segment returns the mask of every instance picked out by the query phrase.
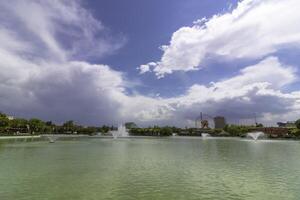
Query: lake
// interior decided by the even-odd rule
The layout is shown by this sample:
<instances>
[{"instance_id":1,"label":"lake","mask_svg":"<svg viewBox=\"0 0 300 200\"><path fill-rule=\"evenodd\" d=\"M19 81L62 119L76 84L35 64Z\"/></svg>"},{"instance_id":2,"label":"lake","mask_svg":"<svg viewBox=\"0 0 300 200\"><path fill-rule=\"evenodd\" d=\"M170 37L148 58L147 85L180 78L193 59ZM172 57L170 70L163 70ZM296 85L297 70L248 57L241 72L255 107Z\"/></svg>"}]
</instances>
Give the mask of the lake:
<instances>
[{"instance_id":1,"label":"lake","mask_svg":"<svg viewBox=\"0 0 300 200\"><path fill-rule=\"evenodd\" d=\"M0 200L99 200L103 199L120 200L166 200L180 199L185 200L214 199L245 199L300 200L300 142L279 140L275 141L266 140L254 142L250 140L234 138L185 138L172 137L168 138L127 138L121 139L93 138L61 138L54 143L50 143L43 139L22 139L0 140Z\"/></svg>"}]
</instances>

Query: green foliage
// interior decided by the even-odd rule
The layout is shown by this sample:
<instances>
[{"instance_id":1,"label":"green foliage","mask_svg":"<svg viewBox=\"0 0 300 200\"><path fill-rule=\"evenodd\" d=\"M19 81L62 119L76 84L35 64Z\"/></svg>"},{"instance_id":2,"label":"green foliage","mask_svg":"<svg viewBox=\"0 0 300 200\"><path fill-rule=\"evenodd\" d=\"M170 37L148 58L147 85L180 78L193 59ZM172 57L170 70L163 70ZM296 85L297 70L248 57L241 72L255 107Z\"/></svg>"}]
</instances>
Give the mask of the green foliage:
<instances>
[{"instance_id":1,"label":"green foliage","mask_svg":"<svg viewBox=\"0 0 300 200\"><path fill-rule=\"evenodd\" d=\"M63 125L63 127L70 128L74 127L75 126L74 121L70 120L68 121L66 121Z\"/></svg>"},{"instance_id":2,"label":"green foliage","mask_svg":"<svg viewBox=\"0 0 300 200\"><path fill-rule=\"evenodd\" d=\"M5 135L6 129L4 127L0 127L0 136L3 135Z\"/></svg>"},{"instance_id":3,"label":"green foliage","mask_svg":"<svg viewBox=\"0 0 300 200\"><path fill-rule=\"evenodd\" d=\"M50 121L45 122L39 119L35 118L28 120L20 118L16 118L11 120L8 119L6 114L0 112L0 135L15 135L16 133L21 134L30 134L28 133L35 134L75 134L75 133L91 135L95 134L98 132L107 132L111 129L109 126L95 127L84 127L76 125L72 120L66 122L61 126L57 125Z\"/></svg>"},{"instance_id":4,"label":"green foliage","mask_svg":"<svg viewBox=\"0 0 300 200\"><path fill-rule=\"evenodd\" d=\"M227 125L224 127L224 131L228 132L231 136L243 136L248 132L252 130L253 130L254 127L252 126L247 126L231 125Z\"/></svg>"},{"instance_id":5,"label":"green foliage","mask_svg":"<svg viewBox=\"0 0 300 200\"><path fill-rule=\"evenodd\" d=\"M108 126L103 125L100 129L99 131L102 133L108 133L110 129L110 127Z\"/></svg>"},{"instance_id":6,"label":"green foliage","mask_svg":"<svg viewBox=\"0 0 300 200\"><path fill-rule=\"evenodd\" d=\"M175 128L173 127L163 127L153 126L155 127L141 128L133 128L129 130L130 135L141 136L171 136Z\"/></svg>"},{"instance_id":7,"label":"green foliage","mask_svg":"<svg viewBox=\"0 0 300 200\"><path fill-rule=\"evenodd\" d=\"M292 129L291 128L290 133L291 135L296 137L300 137L300 129L296 128Z\"/></svg>"},{"instance_id":8,"label":"green foliage","mask_svg":"<svg viewBox=\"0 0 300 200\"><path fill-rule=\"evenodd\" d=\"M257 126L255 127L261 127L259 128L264 127L263 124L259 123L255 125Z\"/></svg>"},{"instance_id":9,"label":"green foliage","mask_svg":"<svg viewBox=\"0 0 300 200\"><path fill-rule=\"evenodd\" d=\"M160 130L160 136L171 136L172 134L172 128L168 127L162 127Z\"/></svg>"},{"instance_id":10,"label":"green foliage","mask_svg":"<svg viewBox=\"0 0 300 200\"><path fill-rule=\"evenodd\" d=\"M67 133L71 133L71 134L77 131L77 128L74 122L75 121L70 120L68 121L66 121L63 125L64 131Z\"/></svg>"},{"instance_id":11,"label":"green foliage","mask_svg":"<svg viewBox=\"0 0 300 200\"><path fill-rule=\"evenodd\" d=\"M13 128L27 128L27 125L30 123L25 119L19 118L15 118L17 119L14 119L9 122L9 126Z\"/></svg>"},{"instance_id":12,"label":"green foliage","mask_svg":"<svg viewBox=\"0 0 300 200\"><path fill-rule=\"evenodd\" d=\"M103 125L102 127L84 127L76 125L72 120L65 122L62 126L56 125L50 121L45 122L39 119L34 118L29 120L18 118L9 120L6 114L0 112L0 134L5 135L26 134L30 133L39 134L81 134L92 135L98 132L105 134L114 129L115 128ZM223 130L221 129L205 129L205 130L194 128L181 128L166 126L162 127L156 126L145 128L139 128L132 122L125 124L130 127L129 131L130 135L143 136L170 136L174 133L179 135L192 136L201 136L201 133L205 132L210 134L213 136L244 136L248 132L256 130L263 126L262 124L258 124L255 126L226 125ZM300 138L300 119L296 121L296 125L299 129L295 128L290 130L289 134L294 137Z\"/></svg>"},{"instance_id":13,"label":"green foliage","mask_svg":"<svg viewBox=\"0 0 300 200\"><path fill-rule=\"evenodd\" d=\"M4 113L0 112L0 117L8 118L6 117L8 116Z\"/></svg>"},{"instance_id":14,"label":"green foliage","mask_svg":"<svg viewBox=\"0 0 300 200\"><path fill-rule=\"evenodd\" d=\"M8 126L9 123L9 119L7 117L4 113L0 113L0 127L4 127Z\"/></svg>"},{"instance_id":15,"label":"green foliage","mask_svg":"<svg viewBox=\"0 0 300 200\"><path fill-rule=\"evenodd\" d=\"M29 122L28 122L31 133L40 132L42 131L45 125L45 123L43 121L39 119L33 118L34 119L30 119Z\"/></svg>"},{"instance_id":16,"label":"green foliage","mask_svg":"<svg viewBox=\"0 0 300 200\"><path fill-rule=\"evenodd\" d=\"M96 134L97 130L97 128L95 127L81 127L79 128L78 128L77 132L79 133L77 134L92 135Z\"/></svg>"},{"instance_id":17,"label":"green foliage","mask_svg":"<svg viewBox=\"0 0 300 200\"><path fill-rule=\"evenodd\" d=\"M45 125L47 126L51 126L55 125L51 122L53 121L49 121L45 122Z\"/></svg>"},{"instance_id":18,"label":"green foliage","mask_svg":"<svg viewBox=\"0 0 300 200\"><path fill-rule=\"evenodd\" d=\"M212 134L218 136L221 132L222 134L223 129L214 129L212 132Z\"/></svg>"},{"instance_id":19,"label":"green foliage","mask_svg":"<svg viewBox=\"0 0 300 200\"><path fill-rule=\"evenodd\" d=\"M298 119L295 123L296 126L299 130L300 128L300 119Z\"/></svg>"}]
</instances>

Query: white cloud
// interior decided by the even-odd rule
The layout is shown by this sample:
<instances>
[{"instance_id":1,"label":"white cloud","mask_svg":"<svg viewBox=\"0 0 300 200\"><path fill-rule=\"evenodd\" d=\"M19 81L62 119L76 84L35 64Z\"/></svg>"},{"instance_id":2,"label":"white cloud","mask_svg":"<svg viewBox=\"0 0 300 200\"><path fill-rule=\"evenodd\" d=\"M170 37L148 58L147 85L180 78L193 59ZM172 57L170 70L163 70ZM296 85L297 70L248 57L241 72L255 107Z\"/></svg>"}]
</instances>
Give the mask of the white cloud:
<instances>
[{"instance_id":1,"label":"white cloud","mask_svg":"<svg viewBox=\"0 0 300 200\"><path fill-rule=\"evenodd\" d=\"M83 54L88 56L92 53L101 56L116 49L124 43L116 38L120 43L111 42L105 35L106 28L76 1L27 1L15 0L13 4L5 1L0 2L0 37L0 106L2 110L18 116L33 117L33 116L56 120L61 122L68 119L72 119L82 122L95 124L103 122L109 123L119 119L118 108L120 106L119 102L114 100L114 93L123 93L127 85L122 73L116 71L105 65L93 65L87 62L79 61L77 54ZM85 50L90 51L86 55ZM79 60L84 57L79 56Z\"/></svg>"},{"instance_id":2,"label":"white cloud","mask_svg":"<svg viewBox=\"0 0 300 200\"><path fill-rule=\"evenodd\" d=\"M162 77L166 74L170 74L174 71L187 71L199 69L206 58L210 56L221 56L230 59L245 58L249 59L262 57L276 52L280 49L290 47L300 47L300 14L298 11L300 7L300 0L242 0L232 12L213 16L210 20L204 19L195 21L193 26L189 27L183 27L173 33L170 44L162 47L163 53L162 57L153 70L158 77Z\"/></svg>"},{"instance_id":3,"label":"white cloud","mask_svg":"<svg viewBox=\"0 0 300 200\"><path fill-rule=\"evenodd\" d=\"M300 93L296 91L291 93L281 92L282 88L296 81L295 68L283 64L275 57L269 57L255 65L244 68L237 76L218 81L211 85L193 85L183 95L171 98L150 97L134 92L134 95L127 95L126 88L131 87L123 73L113 70L110 66L99 64L91 64L85 61L78 61L73 50L79 47L76 39L80 34L88 44L91 38L100 46L110 44L106 37L95 37L96 33L100 32L105 28L75 1L70 4L66 1L25 1L15 1L14 7L1 1L0 14L1 23L0 32L0 109L16 116L29 117L40 117L46 120L55 120L59 122L71 119L87 124L115 124L126 121L136 121L143 124L171 124L183 126L192 121L201 110L211 115L222 114L229 118L236 119L236 118L247 119L251 118L251 112L255 112L266 121L272 122L280 118L270 117L270 113L274 116L284 116L288 119L295 117L300 108ZM140 68L144 73L151 70L157 70L156 63L147 63L148 67ZM69 35L68 46L61 42L61 37ZM24 15L25 11L32 11L36 11L33 15ZM61 27L62 23L67 25L62 34ZM37 30L33 27L41 27Z\"/></svg>"},{"instance_id":4,"label":"white cloud","mask_svg":"<svg viewBox=\"0 0 300 200\"><path fill-rule=\"evenodd\" d=\"M140 74L143 74L150 71L150 69L149 65L141 65L141 66L137 68L140 70Z\"/></svg>"},{"instance_id":5,"label":"white cloud","mask_svg":"<svg viewBox=\"0 0 300 200\"><path fill-rule=\"evenodd\" d=\"M141 66L137 68L140 72L140 74L143 74L147 72L151 72L153 70L151 69L155 67L158 65L154 62L150 62L150 63L142 65L139 65Z\"/></svg>"},{"instance_id":6,"label":"white cloud","mask_svg":"<svg viewBox=\"0 0 300 200\"><path fill-rule=\"evenodd\" d=\"M255 83L266 82L272 85L272 87L278 89L282 87L295 81L297 77L296 78L295 72L296 74L296 68L284 65L280 63L277 57L268 57L259 63L255 65L247 67L241 70L241 75L234 78L229 79L220 83L215 84L215 87L229 87L233 88L238 89L245 85L247 85L251 83Z\"/></svg>"},{"instance_id":7,"label":"white cloud","mask_svg":"<svg viewBox=\"0 0 300 200\"><path fill-rule=\"evenodd\" d=\"M0 28L7 29L23 41L25 40L31 43L35 48L34 53L39 53L39 56L47 56L48 59L57 59L66 60L75 58L83 59L90 56L95 56L100 57L118 49L123 45L126 40L122 37L114 37L110 36L109 30L103 26L101 22L93 17L90 12L81 6L78 1L71 1L57 0L53 1L47 0L43 1L31 0L27 1L15 0L13 2L3 1L0 2L0 20L2 21Z\"/></svg>"},{"instance_id":8,"label":"white cloud","mask_svg":"<svg viewBox=\"0 0 300 200\"><path fill-rule=\"evenodd\" d=\"M164 120L170 123L175 122L182 125L188 121L193 121L200 111L210 114L212 116L221 114L227 117L233 122L237 119L248 121L253 119L255 112L261 121L270 124L274 124L275 120L291 120L297 117L296 113L300 111L299 108L300 97L299 92L289 93L282 92L281 89L297 80L295 67L288 66L283 64L275 57L269 57L255 65L249 66L241 70L239 75L219 81L209 86L195 84L182 96L171 98L166 98L148 99L148 102L144 100L139 100L133 104L136 106L140 104L144 107L138 108L135 112L139 119L154 120ZM267 118L270 114L274 115L274 119ZM280 117L280 115L287 118Z\"/></svg>"}]
</instances>

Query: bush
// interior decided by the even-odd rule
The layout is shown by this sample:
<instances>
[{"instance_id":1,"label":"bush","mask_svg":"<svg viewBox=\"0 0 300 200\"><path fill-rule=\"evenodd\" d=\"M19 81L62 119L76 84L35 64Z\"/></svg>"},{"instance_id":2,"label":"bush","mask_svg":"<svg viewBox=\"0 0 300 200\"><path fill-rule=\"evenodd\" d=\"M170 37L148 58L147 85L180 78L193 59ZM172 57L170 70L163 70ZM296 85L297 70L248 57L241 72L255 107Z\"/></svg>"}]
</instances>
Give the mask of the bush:
<instances>
[{"instance_id":1,"label":"bush","mask_svg":"<svg viewBox=\"0 0 300 200\"><path fill-rule=\"evenodd\" d=\"M222 131L222 129L215 129L214 128L213 133L218 134L220 134Z\"/></svg>"},{"instance_id":2,"label":"bush","mask_svg":"<svg viewBox=\"0 0 300 200\"><path fill-rule=\"evenodd\" d=\"M0 111L0 127L4 127L8 126L9 122L9 120L5 114L2 114Z\"/></svg>"},{"instance_id":3,"label":"bush","mask_svg":"<svg viewBox=\"0 0 300 200\"><path fill-rule=\"evenodd\" d=\"M296 126L299 130L300 128L300 119L298 119L295 123Z\"/></svg>"},{"instance_id":4,"label":"bush","mask_svg":"<svg viewBox=\"0 0 300 200\"><path fill-rule=\"evenodd\" d=\"M98 130L94 127L81 127L83 128L79 128L77 132L78 134L91 135L95 135L97 131Z\"/></svg>"},{"instance_id":5,"label":"bush","mask_svg":"<svg viewBox=\"0 0 300 200\"><path fill-rule=\"evenodd\" d=\"M227 125L224 127L224 131L228 132L230 135L231 136L243 136L248 132L249 132L254 128L251 126L245 126L231 125Z\"/></svg>"},{"instance_id":6,"label":"bush","mask_svg":"<svg viewBox=\"0 0 300 200\"><path fill-rule=\"evenodd\" d=\"M296 137L300 137L300 129L294 128L296 129L292 129L290 132L290 134Z\"/></svg>"},{"instance_id":7,"label":"bush","mask_svg":"<svg viewBox=\"0 0 300 200\"><path fill-rule=\"evenodd\" d=\"M130 135L141 136L171 136L173 132L173 128L171 127L160 127L154 126L156 127L140 128L133 128L129 130Z\"/></svg>"},{"instance_id":8,"label":"bush","mask_svg":"<svg viewBox=\"0 0 300 200\"><path fill-rule=\"evenodd\" d=\"M172 128L168 127L165 127L161 128L160 132L160 136L171 136L172 134Z\"/></svg>"}]
</instances>

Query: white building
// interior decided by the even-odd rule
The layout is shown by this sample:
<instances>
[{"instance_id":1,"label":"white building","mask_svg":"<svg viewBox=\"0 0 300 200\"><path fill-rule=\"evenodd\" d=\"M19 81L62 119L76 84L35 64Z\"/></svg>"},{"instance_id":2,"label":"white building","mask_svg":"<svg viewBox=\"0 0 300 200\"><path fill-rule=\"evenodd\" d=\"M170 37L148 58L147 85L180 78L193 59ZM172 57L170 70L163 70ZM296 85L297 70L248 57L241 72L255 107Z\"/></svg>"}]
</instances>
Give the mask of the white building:
<instances>
[{"instance_id":1,"label":"white building","mask_svg":"<svg viewBox=\"0 0 300 200\"><path fill-rule=\"evenodd\" d=\"M14 117L12 116L8 116L6 117L10 120L14 120Z\"/></svg>"}]
</instances>

